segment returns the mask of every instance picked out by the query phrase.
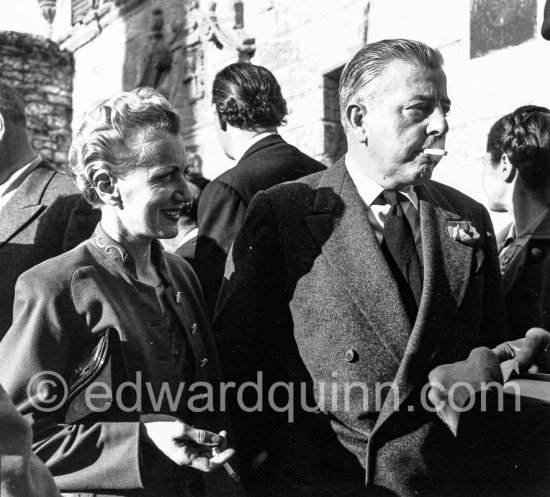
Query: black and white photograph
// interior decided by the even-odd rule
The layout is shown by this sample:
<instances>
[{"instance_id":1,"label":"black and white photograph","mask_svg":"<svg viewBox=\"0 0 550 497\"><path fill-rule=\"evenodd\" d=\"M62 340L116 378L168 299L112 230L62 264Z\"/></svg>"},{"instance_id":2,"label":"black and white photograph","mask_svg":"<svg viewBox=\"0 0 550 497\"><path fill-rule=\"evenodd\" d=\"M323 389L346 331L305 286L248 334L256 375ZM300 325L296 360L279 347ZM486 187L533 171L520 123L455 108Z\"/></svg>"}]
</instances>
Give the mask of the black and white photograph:
<instances>
[{"instance_id":1,"label":"black and white photograph","mask_svg":"<svg viewBox=\"0 0 550 497\"><path fill-rule=\"evenodd\" d=\"M550 0L0 0L0 497L550 497Z\"/></svg>"}]
</instances>

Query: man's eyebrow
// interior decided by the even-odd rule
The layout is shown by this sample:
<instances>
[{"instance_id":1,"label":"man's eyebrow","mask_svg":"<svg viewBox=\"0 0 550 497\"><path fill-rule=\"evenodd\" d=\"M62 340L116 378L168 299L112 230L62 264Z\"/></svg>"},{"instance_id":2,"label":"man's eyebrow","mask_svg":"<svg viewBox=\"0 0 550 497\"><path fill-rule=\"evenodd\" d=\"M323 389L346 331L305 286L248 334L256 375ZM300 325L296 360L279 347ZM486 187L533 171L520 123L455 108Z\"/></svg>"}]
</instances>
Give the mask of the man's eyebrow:
<instances>
[{"instance_id":1,"label":"man's eyebrow","mask_svg":"<svg viewBox=\"0 0 550 497\"><path fill-rule=\"evenodd\" d=\"M432 95L418 94L419 95L414 95L411 100L420 100L428 102L434 101L434 97ZM451 100L447 97L441 99L441 102L445 104L451 105Z\"/></svg>"}]
</instances>

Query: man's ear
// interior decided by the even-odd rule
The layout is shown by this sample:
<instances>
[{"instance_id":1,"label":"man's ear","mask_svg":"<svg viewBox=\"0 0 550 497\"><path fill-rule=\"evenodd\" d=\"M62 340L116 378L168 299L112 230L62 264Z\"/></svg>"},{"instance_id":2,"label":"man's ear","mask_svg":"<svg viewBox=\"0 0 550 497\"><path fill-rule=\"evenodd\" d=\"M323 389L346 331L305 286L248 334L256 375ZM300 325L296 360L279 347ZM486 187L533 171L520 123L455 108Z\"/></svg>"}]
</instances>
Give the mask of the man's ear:
<instances>
[{"instance_id":1,"label":"man's ear","mask_svg":"<svg viewBox=\"0 0 550 497\"><path fill-rule=\"evenodd\" d=\"M366 125L366 121L367 111L365 105L358 103L348 105L346 112L346 116L349 124L349 128L359 143L367 144L368 137L367 136Z\"/></svg>"},{"instance_id":2,"label":"man's ear","mask_svg":"<svg viewBox=\"0 0 550 497\"><path fill-rule=\"evenodd\" d=\"M507 183L512 183L515 178L517 173L517 169L511 162L509 158L505 152L501 158L499 165L499 170L502 176L502 179Z\"/></svg>"},{"instance_id":3,"label":"man's ear","mask_svg":"<svg viewBox=\"0 0 550 497\"><path fill-rule=\"evenodd\" d=\"M99 169L95 170L91 179L92 183L97 194L104 204L116 206L121 204L121 200L120 193L118 188L117 179L113 176L105 169Z\"/></svg>"},{"instance_id":4,"label":"man's ear","mask_svg":"<svg viewBox=\"0 0 550 497\"><path fill-rule=\"evenodd\" d=\"M217 119L218 120L220 129L225 132L227 129L227 124L220 115L217 109L216 103L212 103L213 112L216 120Z\"/></svg>"}]
</instances>

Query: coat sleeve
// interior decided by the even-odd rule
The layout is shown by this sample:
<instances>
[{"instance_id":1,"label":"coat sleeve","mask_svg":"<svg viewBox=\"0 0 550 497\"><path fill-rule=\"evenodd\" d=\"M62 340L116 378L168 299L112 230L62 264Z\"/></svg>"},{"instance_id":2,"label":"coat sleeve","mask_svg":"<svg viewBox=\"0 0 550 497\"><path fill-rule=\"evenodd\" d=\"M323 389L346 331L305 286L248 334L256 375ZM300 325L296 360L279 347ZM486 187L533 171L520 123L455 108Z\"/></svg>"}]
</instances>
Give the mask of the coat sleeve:
<instances>
[{"instance_id":1,"label":"coat sleeve","mask_svg":"<svg viewBox=\"0 0 550 497\"><path fill-rule=\"evenodd\" d=\"M282 358L278 351L284 348L284 331L290 328L290 314L285 287L285 271L278 238L276 223L272 211L268 194L259 192L252 201L245 221L236 239L227 262L226 271L214 319L213 326L225 380L237 383L233 393L248 381L262 386L258 392L252 387L243 389L240 398L233 397L230 404L235 430L236 448L246 469L252 459L270 445L269 435L278 431L274 426L281 418L270 410L264 396L276 379L283 379L281 369L277 364ZM263 410L258 409L258 401L262 402Z\"/></svg>"},{"instance_id":2,"label":"coat sleeve","mask_svg":"<svg viewBox=\"0 0 550 497\"><path fill-rule=\"evenodd\" d=\"M63 410L59 408L65 398L69 364L85 325L76 312L72 300L70 280L56 274L45 275L41 265L20 276L17 283L14 307L14 322L0 345L0 355L2 362L0 369L0 381L12 398L19 411L29 423L33 431L33 450L44 462L53 475L56 483L62 491L97 489L130 489L143 488L140 466L140 422L85 422L68 425L63 422ZM46 396L46 400L39 402L38 392Z\"/></svg>"},{"instance_id":3,"label":"coat sleeve","mask_svg":"<svg viewBox=\"0 0 550 497\"><path fill-rule=\"evenodd\" d=\"M215 180L205 188L199 203L198 222L199 228L198 232L194 266L202 286L208 311L212 317L223 278L225 263L231 246L245 218L247 206L240 194L230 186Z\"/></svg>"}]
</instances>

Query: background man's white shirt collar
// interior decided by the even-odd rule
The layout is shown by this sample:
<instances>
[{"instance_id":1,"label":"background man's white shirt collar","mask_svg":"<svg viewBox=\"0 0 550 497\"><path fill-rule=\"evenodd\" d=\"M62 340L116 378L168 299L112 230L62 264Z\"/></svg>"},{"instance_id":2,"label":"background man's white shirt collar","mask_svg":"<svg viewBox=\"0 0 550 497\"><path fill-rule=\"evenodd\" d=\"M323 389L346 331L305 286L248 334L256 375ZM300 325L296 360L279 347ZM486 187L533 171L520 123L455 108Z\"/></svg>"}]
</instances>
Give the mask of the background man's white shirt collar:
<instances>
[{"instance_id":1,"label":"background man's white shirt collar","mask_svg":"<svg viewBox=\"0 0 550 497\"><path fill-rule=\"evenodd\" d=\"M256 143L266 137L272 135L277 135L277 132L270 131L266 131L259 134L253 137L246 145L243 149L239 150L234 159L235 163L239 162L248 150Z\"/></svg>"}]
</instances>

